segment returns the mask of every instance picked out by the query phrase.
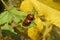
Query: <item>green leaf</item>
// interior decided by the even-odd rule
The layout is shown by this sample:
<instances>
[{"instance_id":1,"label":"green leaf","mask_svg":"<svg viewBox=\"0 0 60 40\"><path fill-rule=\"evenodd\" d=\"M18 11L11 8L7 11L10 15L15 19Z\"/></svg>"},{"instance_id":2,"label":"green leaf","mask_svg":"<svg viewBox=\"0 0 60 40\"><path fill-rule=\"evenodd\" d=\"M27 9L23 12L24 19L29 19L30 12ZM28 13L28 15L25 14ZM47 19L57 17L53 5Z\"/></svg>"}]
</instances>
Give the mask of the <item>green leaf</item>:
<instances>
[{"instance_id":1,"label":"green leaf","mask_svg":"<svg viewBox=\"0 0 60 40\"><path fill-rule=\"evenodd\" d=\"M30 25L31 26L36 26L36 23L32 21Z\"/></svg>"},{"instance_id":2,"label":"green leaf","mask_svg":"<svg viewBox=\"0 0 60 40\"><path fill-rule=\"evenodd\" d=\"M14 32L13 27L7 24L6 24L0 28L3 30L8 30L12 32Z\"/></svg>"},{"instance_id":3,"label":"green leaf","mask_svg":"<svg viewBox=\"0 0 60 40\"><path fill-rule=\"evenodd\" d=\"M5 37L9 35L11 36L12 40L20 40L20 35L18 35L8 30L2 30L2 34L4 38Z\"/></svg>"},{"instance_id":4,"label":"green leaf","mask_svg":"<svg viewBox=\"0 0 60 40\"><path fill-rule=\"evenodd\" d=\"M27 15L26 12L23 12L19 11L14 7L10 7L9 9L9 13L11 13L18 16L26 16Z\"/></svg>"},{"instance_id":5,"label":"green leaf","mask_svg":"<svg viewBox=\"0 0 60 40\"><path fill-rule=\"evenodd\" d=\"M27 12L27 13L34 14L35 14L36 10L35 9L31 9L33 10Z\"/></svg>"},{"instance_id":6,"label":"green leaf","mask_svg":"<svg viewBox=\"0 0 60 40\"><path fill-rule=\"evenodd\" d=\"M8 17L7 20L8 18L8 23L12 21L12 16L14 16L10 13L8 13Z\"/></svg>"},{"instance_id":7,"label":"green leaf","mask_svg":"<svg viewBox=\"0 0 60 40\"><path fill-rule=\"evenodd\" d=\"M23 21L24 20L26 16L20 16L14 15L14 22L17 23L20 21Z\"/></svg>"},{"instance_id":8,"label":"green leaf","mask_svg":"<svg viewBox=\"0 0 60 40\"><path fill-rule=\"evenodd\" d=\"M36 12L35 9L30 10L32 11L25 12L19 11L14 7L9 7L9 12L15 15L20 16L27 16L29 14L34 14Z\"/></svg>"},{"instance_id":9,"label":"green leaf","mask_svg":"<svg viewBox=\"0 0 60 40\"><path fill-rule=\"evenodd\" d=\"M8 14L6 12L4 16L1 16L0 20L0 24L6 23L7 21ZM2 14L3 14L3 13L2 12Z\"/></svg>"},{"instance_id":10,"label":"green leaf","mask_svg":"<svg viewBox=\"0 0 60 40\"><path fill-rule=\"evenodd\" d=\"M12 21L12 14L7 11L5 11L5 12L1 14L0 19L0 24L8 23Z\"/></svg>"},{"instance_id":11,"label":"green leaf","mask_svg":"<svg viewBox=\"0 0 60 40\"><path fill-rule=\"evenodd\" d=\"M14 22L17 23L21 20L20 19L19 17L14 15Z\"/></svg>"},{"instance_id":12,"label":"green leaf","mask_svg":"<svg viewBox=\"0 0 60 40\"><path fill-rule=\"evenodd\" d=\"M21 24L22 27L27 28L33 27L37 25L36 24L34 21L31 21L31 24L27 26L23 25L23 21Z\"/></svg>"},{"instance_id":13,"label":"green leaf","mask_svg":"<svg viewBox=\"0 0 60 40\"><path fill-rule=\"evenodd\" d=\"M22 29L18 27L17 26L17 30L20 32L22 32Z\"/></svg>"},{"instance_id":14,"label":"green leaf","mask_svg":"<svg viewBox=\"0 0 60 40\"><path fill-rule=\"evenodd\" d=\"M4 18L4 14L5 16L7 11L5 11L0 14L0 20L3 16Z\"/></svg>"}]
</instances>

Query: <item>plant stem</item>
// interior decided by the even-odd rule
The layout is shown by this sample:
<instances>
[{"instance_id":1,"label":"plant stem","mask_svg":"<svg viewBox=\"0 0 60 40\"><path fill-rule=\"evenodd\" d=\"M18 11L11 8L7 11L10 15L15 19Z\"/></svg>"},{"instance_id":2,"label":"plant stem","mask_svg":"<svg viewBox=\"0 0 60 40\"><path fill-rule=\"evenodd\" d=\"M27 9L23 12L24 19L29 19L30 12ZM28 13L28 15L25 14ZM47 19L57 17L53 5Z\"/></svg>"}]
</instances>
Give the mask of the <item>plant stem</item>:
<instances>
[{"instance_id":1,"label":"plant stem","mask_svg":"<svg viewBox=\"0 0 60 40\"><path fill-rule=\"evenodd\" d=\"M6 4L3 0L0 1L3 3L6 8L6 10L8 10L8 6Z\"/></svg>"}]
</instances>

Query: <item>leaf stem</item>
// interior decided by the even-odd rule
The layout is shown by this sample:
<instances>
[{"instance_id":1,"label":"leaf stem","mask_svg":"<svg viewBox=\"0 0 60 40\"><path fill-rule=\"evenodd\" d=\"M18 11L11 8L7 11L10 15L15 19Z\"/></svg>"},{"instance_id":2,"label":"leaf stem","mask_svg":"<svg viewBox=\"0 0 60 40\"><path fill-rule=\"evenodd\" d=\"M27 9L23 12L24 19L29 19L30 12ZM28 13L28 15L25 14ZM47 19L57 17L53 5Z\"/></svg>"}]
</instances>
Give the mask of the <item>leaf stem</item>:
<instances>
[{"instance_id":1,"label":"leaf stem","mask_svg":"<svg viewBox=\"0 0 60 40\"><path fill-rule=\"evenodd\" d=\"M5 0L1 0L2 4L3 3L6 8L6 10L8 10L8 6L7 5L4 1Z\"/></svg>"}]
</instances>

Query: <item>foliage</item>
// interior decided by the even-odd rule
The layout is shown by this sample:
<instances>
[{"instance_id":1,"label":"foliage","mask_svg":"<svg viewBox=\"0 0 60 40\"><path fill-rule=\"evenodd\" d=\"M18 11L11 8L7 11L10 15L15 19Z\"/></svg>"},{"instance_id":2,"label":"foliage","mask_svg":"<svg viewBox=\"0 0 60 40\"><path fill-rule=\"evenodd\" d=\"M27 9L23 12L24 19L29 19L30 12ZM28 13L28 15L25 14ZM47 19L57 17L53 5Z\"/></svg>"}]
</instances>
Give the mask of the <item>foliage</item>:
<instances>
[{"instance_id":1,"label":"foliage","mask_svg":"<svg viewBox=\"0 0 60 40\"><path fill-rule=\"evenodd\" d=\"M3 35L3 37L6 37L6 36L8 37L10 35L11 36L12 40L22 40L22 39L24 40L28 40L28 39L23 39L24 37L27 37L27 38L29 37L30 39L32 39L32 40L60 40L60 19L59 19L60 15L59 14L60 14L60 11L58 11L59 10L54 9L36 0L29 0L29 1L28 0L25 0L22 2L24 4L20 6L21 8L19 12L16 7L9 6L9 7L7 5L4 5L9 8L6 8L7 9L0 14L0 26L2 31L2 35ZM23 22L28 14L34 14L34 20L33 21L31 21L31 24L27 26L23 25ZM28 7L26 11L26 7L25 6L27 6ZM3 4L6 4L3 2ZM20 37L22 37L21 39ZM25 5L28 4L28 5ZM31 4L29 5L29 4ZM33 7L35 7L33 8ZM23 12L23 11L25 11ZM17 0L16 0L17 1ZM26 1L27 1L27 2ZM26 3L26 4L25 3ZM8 38L7 39L8 39Z\"/></svg>"}]
</instances>

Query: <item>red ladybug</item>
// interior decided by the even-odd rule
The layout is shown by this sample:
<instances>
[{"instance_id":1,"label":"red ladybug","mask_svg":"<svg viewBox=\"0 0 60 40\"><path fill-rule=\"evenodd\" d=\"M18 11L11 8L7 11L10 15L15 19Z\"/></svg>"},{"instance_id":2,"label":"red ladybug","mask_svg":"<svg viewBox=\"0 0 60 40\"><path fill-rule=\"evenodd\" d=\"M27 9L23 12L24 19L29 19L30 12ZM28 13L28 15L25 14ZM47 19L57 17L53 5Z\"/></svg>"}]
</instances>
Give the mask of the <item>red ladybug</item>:
<instances>
[{"instance_id":1,"label":"red ladybug","mask_svg":"<svg viewBox=\"0 0 60 40\"><path fill-rule=\"evenodd\" d=\"M29 19L25 19L23 23L23 24L27 26L28 25L30 25L31 21Z\"/></svg>"},{"instance_id":2,"label":"red ladybug","mask_svg":"<svg viewBox=\"0 0 60 40\"><path fill-rule=\"evenodd\" d=\"M34 15L32 14L28 14L26 18L30 19L28 20L33 20L34 19Z\"/></svg>"}]
</instances>

